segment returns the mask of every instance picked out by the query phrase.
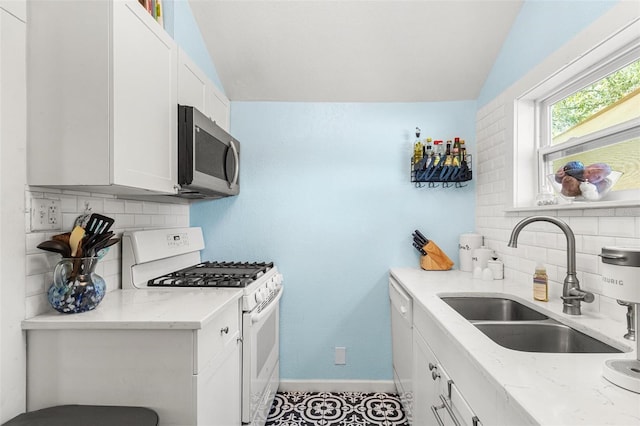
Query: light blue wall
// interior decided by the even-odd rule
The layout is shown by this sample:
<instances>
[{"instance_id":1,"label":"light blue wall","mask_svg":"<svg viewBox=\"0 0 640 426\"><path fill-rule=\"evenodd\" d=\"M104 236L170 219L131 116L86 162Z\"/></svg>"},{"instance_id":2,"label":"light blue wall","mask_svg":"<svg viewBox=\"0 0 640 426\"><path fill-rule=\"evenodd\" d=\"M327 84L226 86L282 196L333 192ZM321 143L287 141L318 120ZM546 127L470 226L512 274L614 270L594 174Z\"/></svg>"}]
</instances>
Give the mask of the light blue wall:
<instances>
[{"instance_id":1,"label":"light blue wall","mask_svg":"<svg viewBox=\"0 0 640 426\"><path fill-rule=\"evenodd\" d=\"M531 69L572 38L616 4L619 0L526 0L522 7L481 91L478 100L478 106L482 107L522 77Z\"/></svg>"},{"instance_id":2,"label":"light blue wall","mask_svg":"<svg viewBox=\"0 0 640 426\"><path fill-rule=\"evenodd\" d=\"M227 260L273 260L284 274L286 288L282 303L281 378L291 379L392 379L387 279L389 266L418 266L418 255L411 247L411 230L418 228L437 243L457 262L457 235L474 229L475 207L475 182L464 189L415 189L409 181L408 164L415 125L422 127L424 136L440 138L465 137L473 154L475 150L475 115L477 108L488 102L611 7L616 1L546 1L530 0L525 3L477 101L430 103L344 104L318 103L232 103L231 131L242 143L241 194L237 197L194 204L191 209L191 225L203 227L207 246L203 258ZM175 31L180 44L190 45L196 37L180 35L184 28L192 33L195 23L184 1L175 2ZM347 366L333 365L334 346L347 346Z\"/></svg>"},{"instance_id":3,"label":"light blue wall","mask_svg":"<svg viewBox=\"0 0 640 426\"><path fill-rule=\"evenodd\" d=\"M409 165L415 125L423 128L423 137L466 139L470 152L474 151L476 102L461 102L365 104L233 102L231 128L242 144L241 192L238 197L194 204L191 208L191 225L203 227L207 248L202 257L214 259L274 261L284 275L286 288L281 305L281 377L287 379L392 379L388 285L388 269L393 266L418 266L419 256L411 246L411 232L417 228L434 241L457 263L458 234L474 229L474 182L464 189L416 189L409 181ZM334 346L347 347L347 366L334 366Z\"/></svg>"}]
</instances>

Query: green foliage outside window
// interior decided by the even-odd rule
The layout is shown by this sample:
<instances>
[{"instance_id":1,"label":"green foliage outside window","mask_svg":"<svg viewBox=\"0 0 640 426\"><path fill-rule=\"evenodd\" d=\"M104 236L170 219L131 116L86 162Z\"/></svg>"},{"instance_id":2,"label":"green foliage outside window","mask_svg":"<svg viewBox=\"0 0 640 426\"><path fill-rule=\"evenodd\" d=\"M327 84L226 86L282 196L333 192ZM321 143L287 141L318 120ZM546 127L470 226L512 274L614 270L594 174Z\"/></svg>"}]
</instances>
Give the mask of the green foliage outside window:
<instances>
[{"instance_id":1,"label":"green foliage outside window","mask_svg":"<svg viewBox=\"0 0 640 426\"><path fill-rule=\"evenodd\" d=\"M552 134L553 138L584 122L594 115L640 89L640 59L613 73L554 104L551 109L552 119Z\"/></svg>"}]
</instances>

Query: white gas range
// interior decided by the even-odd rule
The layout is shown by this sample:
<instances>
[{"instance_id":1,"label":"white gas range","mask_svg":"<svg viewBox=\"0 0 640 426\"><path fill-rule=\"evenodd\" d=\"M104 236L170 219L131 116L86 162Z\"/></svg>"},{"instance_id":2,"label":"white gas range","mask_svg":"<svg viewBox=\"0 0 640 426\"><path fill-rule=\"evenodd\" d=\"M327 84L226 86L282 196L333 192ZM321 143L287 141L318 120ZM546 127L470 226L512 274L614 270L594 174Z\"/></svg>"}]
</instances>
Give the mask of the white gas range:
<instances>
[{"instance_id":1,"label":"white gas range","mask_svg":"<svg viewBox=\"0 0 640 426\"><path fill-rule=\"evenodd\" d=\"M201 228L191 227L125 232L122 238L122 289L172 289L176 291L197 288L237 288L242 289L242 423L254 426L264 426L279 383L279 301L283 293L282 276L272 262L202 262L200 252L205 246Z\"/></svg>"}]
</instances>

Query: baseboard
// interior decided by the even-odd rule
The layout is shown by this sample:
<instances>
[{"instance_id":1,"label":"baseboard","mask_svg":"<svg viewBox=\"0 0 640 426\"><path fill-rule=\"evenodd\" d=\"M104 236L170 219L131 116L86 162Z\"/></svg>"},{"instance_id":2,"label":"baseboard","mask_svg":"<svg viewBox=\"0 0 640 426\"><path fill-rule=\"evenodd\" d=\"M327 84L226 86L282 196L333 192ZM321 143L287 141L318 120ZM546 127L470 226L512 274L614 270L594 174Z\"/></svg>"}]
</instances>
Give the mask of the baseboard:
<instances>
[{"instance_id":1,"label":"baseboard","mask_svg":"<svg viewBox=\"0 0 640 426\"><path fill-rule=\"evenodd\" d=\"M288 392L364 392L372 393L375 392L396 393L396 388L392 380L285 380L280 380L279 391Z\"/></svg>"}]
</instances>

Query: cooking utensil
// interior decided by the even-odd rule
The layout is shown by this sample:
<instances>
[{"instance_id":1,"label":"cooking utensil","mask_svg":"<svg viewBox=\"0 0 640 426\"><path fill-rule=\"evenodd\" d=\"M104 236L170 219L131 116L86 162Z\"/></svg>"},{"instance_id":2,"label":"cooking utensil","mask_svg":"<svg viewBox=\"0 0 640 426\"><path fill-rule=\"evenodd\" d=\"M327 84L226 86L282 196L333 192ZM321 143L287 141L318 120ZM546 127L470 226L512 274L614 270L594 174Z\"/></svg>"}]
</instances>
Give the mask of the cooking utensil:
<instances>
[{"instance_id":1,"label":"cooking utensil","mask_svg":"<svg viewBox=\"0 0 640 426\"><path fill-rule=\"evenodd\" d=\"M80 245L85 234L85 229L77 225L72 231L69 240L69 244L71 251L71 256L76 257L78 249Z\"/></svg>"},{"instance_id":2,"label":"cooking utensil","mask_svg":"<svg viewBox=\"0 0 640 426\"><path fill-rule=\"evenodd\" d=\"M65 233L59 234L53 236L52 239L58 241L59 241L67 245L69 245L69 240L71 233L69 232Z\"/></svg>"},{"instance_id":3,"label":"cooking utensil","mask_svg":"<svg viewBox=\"0 0 640 426\"><path fill-rule=\"evenodd\" d=\"M95 234L102 234L108 231L114 223L114 219L106 216L95 213L93 213L90 218L85 228L86 232L90 235Z\"/></svg>"},{"instance_id":4,"label":"cooking utensil","mask_svg":"<svg viewBox=\"0 0 640 426\"><path fill-rule=\"evenodd\" d=\"M110 231L104 234L95 234L91 235L83 245L85 252L87 256L94 256L99 249L98 247L102 244L105 243L114 235L112 231Z\"/></svg>"},{"instance_id":5,"label":"cooking utensil","mask_svg":"<svg viewBox=\"0 0 640 426\"><path fill-rule=\"evenodd\" d=\"M94 247L94 248L96 252L102 249L107 248L119 242L120 240L120 238L111 238L104 242L101 242L98 246Z\"/></svg>"},{"instance_id":6,"label":"cooking utensil","mask_svg":"<svg viewBox=\"0 0 640 426\"><path fill-rule=\"evenodd\" d=\"M68 245L60 241L54 240L48 240L38 244L37 248L47 251L53 252L61 254L65 258L70 256L70 249Z\"/></svg>"}]
</instances>

